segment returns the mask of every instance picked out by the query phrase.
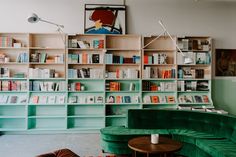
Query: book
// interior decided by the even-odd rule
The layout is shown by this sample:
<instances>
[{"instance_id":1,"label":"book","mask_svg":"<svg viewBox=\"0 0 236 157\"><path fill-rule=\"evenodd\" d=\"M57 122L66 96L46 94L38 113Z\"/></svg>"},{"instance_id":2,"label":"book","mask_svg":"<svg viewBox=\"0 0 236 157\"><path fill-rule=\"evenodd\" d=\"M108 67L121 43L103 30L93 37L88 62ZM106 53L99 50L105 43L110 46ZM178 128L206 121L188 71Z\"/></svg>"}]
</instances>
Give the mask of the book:
<instances>
[{"instance_id":1,"label":"book","mask_svg":"<svg viewBox=\"0 0 236 157\"><path fill-rule=\"evenodd\" d=\"M166 103L166 97L164 96L159 96L159 99L160 103Z\"/></svg>"},{"instance_id":2,"label":"book","mask_svg":"<svg viewBox=\"0 0 236 157\"><path fill-rule=\"evenodd\" d=\"M151 102L154 103L159 103L159 97L157 96L151 96Z\"/></svg>"},{"instance_id":3,"label":"book","mask_svg":"<svg viewBox=\"0 0 236 157\"><path fill-rule=\"evenodd\" d=\"M42 95L44 96L40 96L39 99L39 103L42 104L46 104L47 102L48 96Z\"/></svg>"},{"instance_id":4,"label":"book","mask_svg":"<svg viewBox=\"0 0 236 157\"><path fill-rule=\"evenodd\" d=\"M146 95L146 97L145 95L143 99L144 103L151 103L151 99L149 95Z\"/></svg>"},{"instance_id":5,"label":"book","mask_svg":"<svg viewBox=\"0 0 236 157\"><path fill-rule=\"evenodd\" d=\"M167 96L167 103L175 103L175 97L173 96Z\"/></svg>"},{"instance_id":6,"label":"book","mask_svg":"<svg viewBox=\"0 0 236 157\"><path fill-rule=\"evenodd\" d=\"M13 95L14 96L10 96L10 99L9 103L17 103L17 101L18 97Z\"/></svg>"},{"instance_id":7,"label":"book","mask_svg":"<svg viewBox=\"0 0 236 157\"><path fill-rule=\"evenodd\" d=\"M21 95L23 96L19 96L19 103L22 104L27 103L27 95Z\"/></svg>"},{"instance_id":8,"label":"book","mask_svg":"<svg viewBox=\"0 0 236 157\"><path fill-rule=\"evenodd\" d=\"M126 103L131 103L131 97L129 96L123 96L124 100L123 102Z\"/></svg>"},{"instance_id":9,"label":"book","mask_svg":"<svg viewBox=\"0 0 236 157\"><path fill-rule=\"evenodd\" d=\"M87 103L91 104L95 102L94 97L95 96L87 96Z\"/></svg>"},{"instance_id":10,"label":"book","mask_svg":"<svg viewBox=\"0 0 236 157\"><path fill-rule=\"evenodd\" d=\"M70 96L68 100L69 103L77 103L77 96Z\"/></svg>"},{"instance_id":11,"label":"book","mask_svg":"<svg viewBox=\"0 0 236 157\"><path fill-rule=\"evenodd\" d=\"M56 98L56 96L55 95L51 95L49 96L48 97L48 104L55 104Z\"/></svg>"},{"instance_id":12,"label":"book","mask_svg":"<svg viewBox=\"0 0 236 157\"><path fill-rule=\"evenodd\" d=\"M184 95L185 102L188 103L193 103L193 99L191 95Z\"/></svg>"},{"instance_id":13,"label":"book","mask_svg":"<svg viewBox=\"0 0 236 157\"><path fill-rule=\"evenodd\" d=\"M65 102L65 96L64 95L61 95L57 96L57 103L60 104L64 104Z\"/></svg>"},{"instance_id":14,"label":"book","mask_svg":"<svg viewBox=\"0 0 236 157\"><path fill-rule=\"evenodd\" d=\"M0 103L7 103L8 101L9 96L7 95L1 95L0 98Z\"/></svg>"},{"instance_id":15,"label":"book","mask_svg":"<svg viewBox=\"0 0 236 157\"><path fill-rule=\"evenodd\" d=\"M195 103L202 103L203 101L201 96L197 95L195 95L194 98Z\"/></svg>"},{"instance_id":16,"label":"book","mask_svg":"<svg viewBox=\"0 0 236 157\"><path fill-rule=\"evenodd\" d=\"M209 103L209 99L207 95L202 95L202 99L204 103Z\"/></svg>"},{"instance_id":17,"label":"book","mask_svg":"<svg viewBox=\"0 0 236 157\"><path fill-rule=\"evenodd\" d=\"M115 98L116 102L117 103L122 103L122 96L116 96L116 100Z\"/></svg>"},{"instance_id":18,"label":"book","mask_svg":"<svg viewBox=\"0 0 236 157\"><path fill-rule=\"evenodd\" d=\"M101 96L97 96L96 99L96 103L103 103L103 97Z\"/></svg>"},{"instance_id":19,"label":"book","mask_svg":"<svg viewBox=\"0 0 236 157\"><path fill-rule=\"evenodd\" d=\"M37 104L39 99L39 96L35 95L32 97L32 101L30 101L34 104Z\"/></svg>"},{"instance_id":20,"label":"book","mask_svg":"<svg viewBox=\"0 0 236 157\"><path fill-rule=\"evenodd\" d=\"M107 99L107 103L115 103L115 97L113 96L109 96Z\"/></svg>"}]
</instances>

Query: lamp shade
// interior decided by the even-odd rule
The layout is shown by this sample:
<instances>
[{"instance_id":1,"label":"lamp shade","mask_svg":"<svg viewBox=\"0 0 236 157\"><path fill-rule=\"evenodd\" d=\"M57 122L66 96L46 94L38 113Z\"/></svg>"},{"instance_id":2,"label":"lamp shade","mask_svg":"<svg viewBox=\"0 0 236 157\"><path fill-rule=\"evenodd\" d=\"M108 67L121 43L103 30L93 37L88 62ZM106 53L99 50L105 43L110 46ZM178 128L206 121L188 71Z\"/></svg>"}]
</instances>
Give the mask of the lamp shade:
<instances>
[{"instance_id":1,"label":"lamp shade","mask_svg":"<svg viewBox=\"0 0 236 157\"><path fill-rule=\"evenodd\" d=\"M37 23L40 19L37 14L33 13L28 17L28 22L33 23Z\"/></svg>"}]
</instances>

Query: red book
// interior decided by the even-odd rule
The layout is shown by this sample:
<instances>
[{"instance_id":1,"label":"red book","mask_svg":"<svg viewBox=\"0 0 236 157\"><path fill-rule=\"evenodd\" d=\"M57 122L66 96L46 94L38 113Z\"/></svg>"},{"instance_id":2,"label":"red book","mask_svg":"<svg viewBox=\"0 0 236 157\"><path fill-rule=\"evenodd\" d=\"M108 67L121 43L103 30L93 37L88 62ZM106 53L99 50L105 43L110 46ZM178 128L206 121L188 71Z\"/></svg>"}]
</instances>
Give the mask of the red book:
<instances>
[{"instance_id":1,"label":"red book","mask_svg":"<svg viewBox=\"0 0 236 157\"><path fill-rule=\"evenodd\" d=\"M152 96L151 99L152 103L158 103L159 101L159 97L157 96Z\"/></svg>"},{"instance_id":2,"label":"red book","mask_svg":"<svg viewBox=\"0 0 236 157\"><path fill-rule=\"evenodd\" d=\"M79 82L78 81L75 85L75 89L76 91L80 91L81 89L81 83Z\"/></svg>"},{"instance_id":3,"label":"red book","mask_svg":"<svg viewBox=\"0 0 236 157\"><path fill-rule=\"evenodd\" d=\"M148 64L148 56L144 56L144 64Z\"/></svg>"}]
</instances>

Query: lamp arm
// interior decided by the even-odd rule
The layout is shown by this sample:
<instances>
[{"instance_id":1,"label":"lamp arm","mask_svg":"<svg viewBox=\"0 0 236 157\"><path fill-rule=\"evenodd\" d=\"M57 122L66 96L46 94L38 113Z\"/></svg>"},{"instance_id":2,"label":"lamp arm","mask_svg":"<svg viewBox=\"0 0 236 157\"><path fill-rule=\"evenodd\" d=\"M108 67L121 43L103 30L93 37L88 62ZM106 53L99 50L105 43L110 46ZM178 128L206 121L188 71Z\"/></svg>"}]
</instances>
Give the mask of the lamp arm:
<instances>
[{"instance_id":1,"label":"lamp arm","mask_svg":"<svg viewBox=\"0 0 236 157\"><path fill-rule=\"evenodd\" d=\"M59 28L57 30L59 33L63 42L65 49L66 47L66 41L64 37L64 33L65 34L61 28L62 27L56 26Z\"/></svg>"},{"instance_id":2,"label":"lamp arm","mask_svg":"<svg viewBox=\"0 0 236 157\"><path fill-rule=\"evenodd\" d=\"M159 24L160 24L164 31L164 32L168 33L167 34L175 45L175 47L179 50L177 51L181 52L182 56L186 57L185 56L184 53L182 51L176 43L175 41L167 30L165 26L163 24L161 20L159 20Z\"/></svg>"},{"instance_id":3,"label":"lamp arm","mask_svg":"<svg viewBox=\"0 0 236 157\"><path fill-rule=\"evenodd\" d=\"M64 25L60 25L46 20L39 18L39 22L40 21L54 25L61 28L64 28Z\"/></svg>"},{"instance_id":4,"label":"lamp arm","mask_svg":"<svg viewBox=\"0 0 236 157\"><path fill-rule=\"evenodd\" d=\"M143 47L143 49L150 45L152 43L163 35L165 32L162 33L155 38L153 39Z\"/></svg>"}]
</instances>

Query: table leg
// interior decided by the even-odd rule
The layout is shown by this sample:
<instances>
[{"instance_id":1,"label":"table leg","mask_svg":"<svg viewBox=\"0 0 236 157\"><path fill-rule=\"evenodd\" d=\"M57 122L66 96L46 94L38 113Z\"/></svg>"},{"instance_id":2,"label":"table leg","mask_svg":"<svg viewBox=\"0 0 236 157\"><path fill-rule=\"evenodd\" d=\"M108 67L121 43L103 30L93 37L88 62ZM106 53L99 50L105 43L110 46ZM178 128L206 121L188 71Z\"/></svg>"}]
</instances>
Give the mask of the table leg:
<instances>
[{"instance_id":1,"label":"table leg","mask_svg":"<svg viewBox=\"0 0 236 157\"><path fill-rule=\"evenodd\" d=\"M149 153L147 153L147 157L149 157Z\"/></svg>"},{"instance_id":2,"label":"table leg","mask_svg":"<svg viewBox=\"0 0 236 157\"><path fill-rule=\"evenodd\" d=\"M134 151L134 156L136 157L136 151Z\"/></svg>"}]
</instances>

